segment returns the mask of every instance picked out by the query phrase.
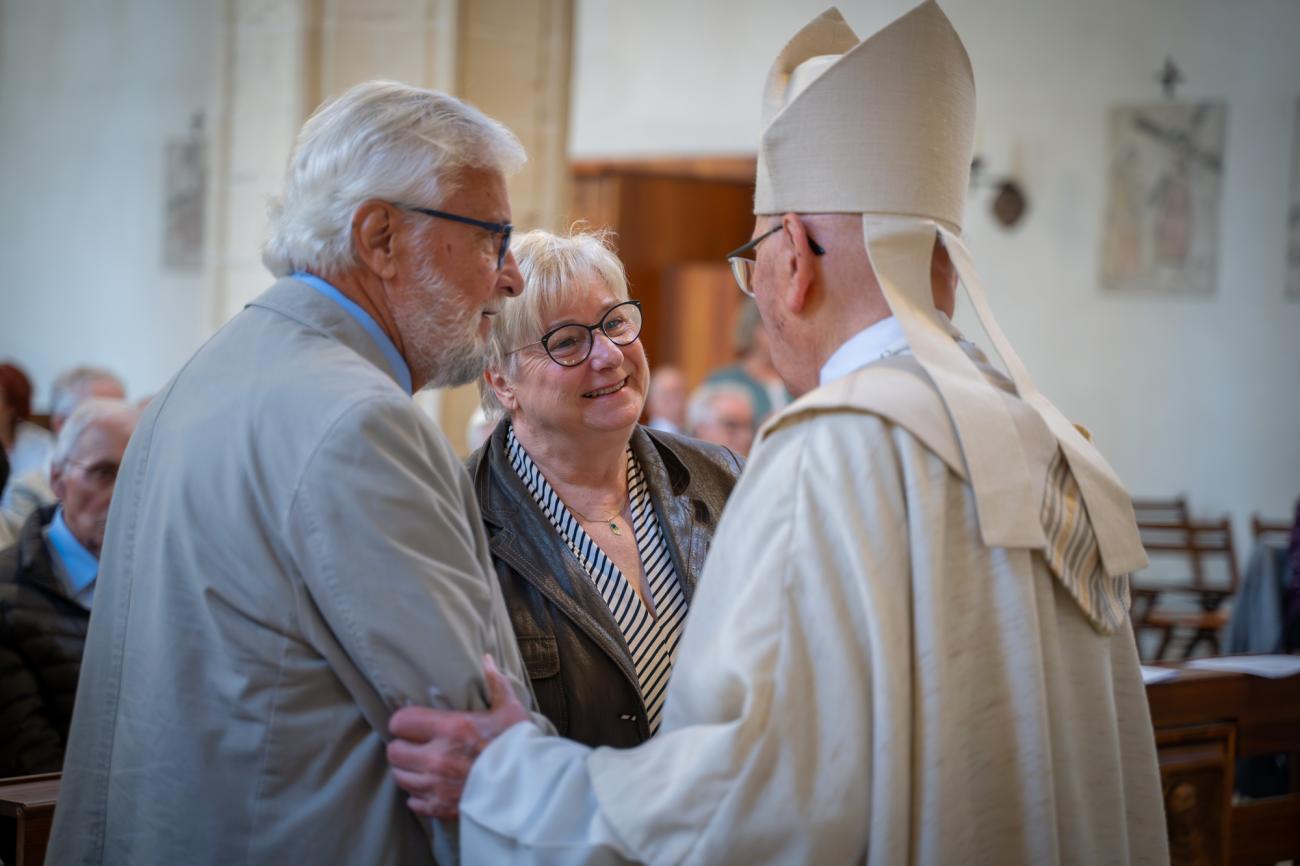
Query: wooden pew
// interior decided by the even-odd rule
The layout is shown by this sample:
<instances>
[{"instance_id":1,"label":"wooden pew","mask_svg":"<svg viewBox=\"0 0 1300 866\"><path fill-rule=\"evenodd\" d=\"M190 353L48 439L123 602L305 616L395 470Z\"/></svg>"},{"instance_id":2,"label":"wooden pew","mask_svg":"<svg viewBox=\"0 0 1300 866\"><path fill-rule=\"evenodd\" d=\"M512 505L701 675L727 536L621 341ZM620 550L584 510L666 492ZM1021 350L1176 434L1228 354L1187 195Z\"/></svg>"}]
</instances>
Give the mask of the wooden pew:
<instances>
[{"instance_id":1,"label":"wooden pew","mask_svg":"<svg viewBox=\"0 0 1300 866\"><path fill-rule=\"evenodd\" d=\"M1279 680L1236 673L1188 669L1171 662L1162 666L1181 668L1178 677L1147 686L1161 767L1173 863L1190 862L1255 866L1300 858L1300 674ZM1292 778L1288 795L1238 803L1232 802L1233 766L1237 758L1288 753Z\"/></svg>"},{"instance_id":2,"label":"wooden pew","mask_svg":"<svg viewBox=\"0 0 1300 866\"><path fill-rule=\"evenodd\" d=\"M60 773L48 773L0 780L0 860L7 866L40 866L43 862L52 825L54 808L58 793Z\"/></svg>"}]
</instances>

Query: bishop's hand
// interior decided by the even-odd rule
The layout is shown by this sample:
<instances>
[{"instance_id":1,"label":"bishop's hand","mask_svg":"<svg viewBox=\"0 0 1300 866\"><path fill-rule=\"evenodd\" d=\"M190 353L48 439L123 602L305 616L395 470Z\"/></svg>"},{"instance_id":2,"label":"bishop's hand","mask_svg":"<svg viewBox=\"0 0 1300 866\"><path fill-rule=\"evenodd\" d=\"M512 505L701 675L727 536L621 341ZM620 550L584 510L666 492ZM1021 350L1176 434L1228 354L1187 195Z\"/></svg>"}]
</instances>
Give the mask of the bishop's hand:
<instances>
[{"instance_id":1,"label":"bishop's hand","mask_svg":"<svg viewBox=\"0 0 1300 866\"><path fill-rule=\"evenodd\" d=\"M484 657L484 670L491 702L488 710L479 712L452 711L413 706L400 709L391 717L389 727L395 738L387 747L387 755L395 781L409 794L408 806L416 813L441 819L457 818L460 798L474 761L493 739L518 722L530 720L529 713L516 697L508 681L489 654Z\"/></svg>"}]
</instances>

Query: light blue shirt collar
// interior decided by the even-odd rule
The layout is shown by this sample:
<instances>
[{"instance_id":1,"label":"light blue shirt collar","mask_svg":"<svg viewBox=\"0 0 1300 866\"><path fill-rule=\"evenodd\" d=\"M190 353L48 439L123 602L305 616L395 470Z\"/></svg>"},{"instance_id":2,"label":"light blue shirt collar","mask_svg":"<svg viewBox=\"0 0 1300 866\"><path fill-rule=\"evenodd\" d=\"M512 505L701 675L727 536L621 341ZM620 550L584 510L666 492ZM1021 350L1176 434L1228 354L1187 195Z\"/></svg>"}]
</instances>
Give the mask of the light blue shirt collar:
<instances>
[{"instance_id":1,"label":"light blue shirt collar","mask_svg":"<svg viewBox=\"0 0 1300 866\"><path fill-rule=\"evenodd\" d=\"M77 540L66 523L61 505L46 531L46 539L63 567L63 576L67 582L71 597L88 608L93 600L94 585L98 570L98 559Z\"/></svg>"},{"instance_id":2,"label":"light blue shirt collar","mask_svg":"<svg viewBox=\"0 0 1300 866\"><path fill-rule=\"evenodd\" d=\"M316 275L305 272L295 272L291 276L315 289L338 304L367 331L389 363L396 378L407 394L413 394L413 385L409 368L390 338L370 315L362 308L329 283Z\"/></svg>"}]
</instances>

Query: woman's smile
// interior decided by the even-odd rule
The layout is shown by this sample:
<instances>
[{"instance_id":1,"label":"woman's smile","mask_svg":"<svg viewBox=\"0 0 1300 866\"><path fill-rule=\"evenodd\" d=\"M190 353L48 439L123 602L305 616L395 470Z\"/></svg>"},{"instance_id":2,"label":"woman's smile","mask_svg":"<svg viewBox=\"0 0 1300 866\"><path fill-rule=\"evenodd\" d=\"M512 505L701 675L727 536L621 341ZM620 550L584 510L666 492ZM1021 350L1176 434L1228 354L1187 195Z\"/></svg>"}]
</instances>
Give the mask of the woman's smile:
<instances>
[{"instance_id":1,"label":"woman's smile","mask_svg":"<svg viewBox=\"0 0 1300 866\"><path fill-rule=\"evenodd\" d=\"M623 379L609 386L588 392L581 395L586 399L596 399L614 394L622 390L628 382L628 378L624 377Z\"/></svg>"}]
</instances>

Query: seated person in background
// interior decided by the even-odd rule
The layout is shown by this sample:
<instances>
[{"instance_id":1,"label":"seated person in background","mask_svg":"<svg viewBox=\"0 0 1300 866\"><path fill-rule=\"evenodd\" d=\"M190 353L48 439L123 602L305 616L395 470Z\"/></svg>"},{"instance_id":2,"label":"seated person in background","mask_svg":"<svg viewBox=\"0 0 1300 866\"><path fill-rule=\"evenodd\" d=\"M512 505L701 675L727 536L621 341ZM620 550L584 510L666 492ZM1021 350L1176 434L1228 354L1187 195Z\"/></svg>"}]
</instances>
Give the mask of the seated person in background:
<instances>
[{"instance_id":1,"label":"seated person in background","mask_svg":"<svg viewBox=\"0 0 1300 866\"><path fill-rule=\"evenodd\" d=\"M689 431L694 437L725 446L747 458L755 436L756 415L750 393L741 386L729 383L705 383L692 395L688 409Z\"/></svg>"},{"instance_id":2,"label":"seated person in background","mask_svg":"<svg viewBox=\"0 0 1300 866\"><path fill-rule=\"evenodd\" d=\"M649 418L648 428L680 434L685 432L686 424L687 384L684 374L676 367L666 365L655 368L651 375L646 407Z\"/></svg>"},{"instance_id":3,"label":"seated person in background","mask_svg":"<svg viewBox=\"0 0 1300 866\"><path fill-rule=\"evenodd\" d=\"M30 420L31 412L32 386L30 380L21 368L11 363L0 364L0 444L7 458L10 478L17 479L28 471L43 466L53 446L53 437L50 432ZM0 507L7 502L9 494L7 483L0 494Z\"/></svg>"},{"instance_id":4,"label":"seated person in background","mask_svg":"<svg viewBox=\"0 0 1300 866\"><path fill-rule=\"evenodd\" d=\"M59 770L65 749L107 517L120 461L139 417L139 410L124 401L93 399L84 402L62 426L51 462L51 476L58 503L38 509L24 524L18 543L0 552L0 777Z\"/></svg>"},{"instance_id":5,"label":"seated person in background","mask_svg":"<svg viewBox=\"0 0 1300 866\"><path fill-rule=\"evenodd\" d=\"M648 739L659 727L664 693L687 611L716 523L741 467L736 455L725 449L639 426L650 368L639 336L642 320L638 305L630 300L623 266L598 234L558 236L536 230L520 237L512 247L526 285L521 296L506 301L490 337L489 362L482 389L488 415L501 419L487 442L468 460L498 577L539 708L564 736L589 745L631 746Z\"/></svg>"},{"instance_id":6,"label":"seated person in background","mask_svg":"<svg viewBox=\"0 0 1300 866\"><path fill-rule=\"evenodd\" d=\"M53 383L50 404L50 426L55 436L78 405L89 398L125 399L126 393L122 381L114 374L106 369L90 366L78 366L61 374ZM21 474L15 473L0 505L0 548L17 540L20 529L28 517L39 508L53 504L57 500L50 484L50 466L47 460Z\"/></svg>"},{"instance_id":7,"label":"seated person in background","mask_svg":"<svg viewBox=\"0 0 1300 866\"><path fill-rule=\"evenodd\" d=\"M745 388L750 393L755 412L754 431L772 414L780 410L791 401L791 395L773 363L768 335L755 304L747 301L742 308L736 325L735 346L739 359L736 364L718 369L707 377L706 384L731 383Z\"/></svg>"}]
</instances>

